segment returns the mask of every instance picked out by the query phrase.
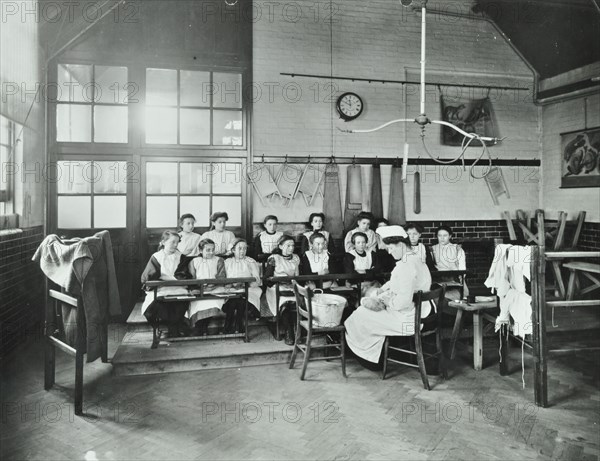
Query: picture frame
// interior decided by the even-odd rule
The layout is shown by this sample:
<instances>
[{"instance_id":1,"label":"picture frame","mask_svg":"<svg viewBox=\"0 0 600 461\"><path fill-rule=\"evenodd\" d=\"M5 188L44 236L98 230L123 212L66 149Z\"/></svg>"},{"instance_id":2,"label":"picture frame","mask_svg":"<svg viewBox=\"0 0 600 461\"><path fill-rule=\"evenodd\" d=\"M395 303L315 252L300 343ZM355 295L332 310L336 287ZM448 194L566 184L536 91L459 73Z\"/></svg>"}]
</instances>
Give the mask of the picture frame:
<instances>
[{"instance_id":1,"label":"picture frame","mask_svg":"<svg viewBox=\"0 0 600 461\"><path fill-rule=\"evenodd\" d=\"M600 126L592 128L560 133L561 141L561 147L560 151L561 159L561 188L600 187Z\"/></svg>"}]
</instances>

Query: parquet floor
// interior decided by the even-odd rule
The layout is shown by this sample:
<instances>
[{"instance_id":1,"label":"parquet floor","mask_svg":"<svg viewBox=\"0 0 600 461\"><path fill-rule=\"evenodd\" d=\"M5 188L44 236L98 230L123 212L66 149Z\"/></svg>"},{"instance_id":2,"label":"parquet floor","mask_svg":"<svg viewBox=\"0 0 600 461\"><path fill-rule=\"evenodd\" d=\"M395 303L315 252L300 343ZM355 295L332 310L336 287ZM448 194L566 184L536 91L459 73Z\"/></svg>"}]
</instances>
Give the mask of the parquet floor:
<instances>
[{"instance_id":1,"label":"parquet floor","mask_svg":"<svg viewBox=\"0 0 600 461\"><path fill-rule=\"evenodd\" d=\"M451 365L450 379L444 382L432 376L433 391L424 391L416 370L398 369L386 380L350 361L347 379L342 378L338 362L311 362L305 383L299 380L299 372L280 365L132 377L111 377L111 365L98 362L85 366L85 418L74 417L71 402L73 367L65 354L57 353L57 387L48 393L43 390L42 346L38 341L21 348L11 361L4 364L0 381L2 402L0 460L52 460L56 459L107 460L302 459L373 459L450 460L521 459L597 460L599 455L599 356L566 357L551 360L549 389L553 406L544 410L531 405L533 395L530 357L525 360L525 387L523 391L520 370L507 377L499 377L497 364L475 373L468 355L459 356ZM488 340L487 356L492 356L497 345ZM518 359L521 351L515 350L513 356Z\"/></svg>"}]
</instances>

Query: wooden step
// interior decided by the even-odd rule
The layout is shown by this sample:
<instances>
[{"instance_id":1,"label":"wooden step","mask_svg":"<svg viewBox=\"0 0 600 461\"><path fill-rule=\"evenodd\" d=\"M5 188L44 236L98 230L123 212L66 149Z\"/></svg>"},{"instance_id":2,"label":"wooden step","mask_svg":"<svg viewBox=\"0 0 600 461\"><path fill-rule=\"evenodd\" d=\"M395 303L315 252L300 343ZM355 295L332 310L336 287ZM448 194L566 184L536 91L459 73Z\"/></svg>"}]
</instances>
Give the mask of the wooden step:
<instances>
[{"instance_id":1,"label":"wooden step","mask_svg":"<svg viewBox=\"0 0 600 461\"><path fill-rule=\"evenodd\" d=\"M156 374L210 369L231 368L289 363L292 347L287 345L282 341L276 341L267 327L263 326L256 326L249 330L250 342L245 343L239 338L231 338L168 342L168 340L162 340L157 349L150 349L152 338L152 333L143 331L131 331L126 334L112 360L113 373L119 376ZM321 351L315 351L313 356L319 356ZM313 339L313 344L323 343Z\"/></svg>"}]
</instances>

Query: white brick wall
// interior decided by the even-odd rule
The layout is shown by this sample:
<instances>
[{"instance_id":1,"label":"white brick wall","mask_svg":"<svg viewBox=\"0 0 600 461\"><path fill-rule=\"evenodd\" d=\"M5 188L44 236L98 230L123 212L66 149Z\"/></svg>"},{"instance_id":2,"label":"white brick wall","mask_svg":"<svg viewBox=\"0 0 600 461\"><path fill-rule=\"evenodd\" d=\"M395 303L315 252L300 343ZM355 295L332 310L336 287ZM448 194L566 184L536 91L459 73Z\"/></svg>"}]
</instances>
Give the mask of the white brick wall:
<instances>
[{"instance_id":1,"label":"white brick wall","mask_svg":"<svg viewBox=\"0 0 600 461\"><path fill-rule=\"evenodd\" d=\"M335 81L333 95L329 80L283 77L281 71L328 75L331 71L330 34L329 20L325 17L329 3L296 2L303 14L297 22L287 21L282 13L286 3L274 8L272 17L264 16L254 24L254 85L264 91L255 102L253 112L254 155L298 155L329 156L332 143L337 157L364 156L395 157L402 154L405 136L411 147L411 157L426 156L420 145L419 130L412 124L407 127L396 125L374 134L346 134L338 132L336 127L369 128L396 118L413 117L419 113L419 86L345 81ZM418 80L420 53L420 15L402 8L398 1L380 0L369 1L345 0L338 3L333 26L333 75L398 80ZM532 76L528 69L488 22L429 14L427 24L427 67L430 74L426 81L533 87ZM412 173L405 188L408 219L499 219L501 210L521 208L531 210L538 207L537 171L522 168L518 173L505 167L504 172L512 198L502 198L500 207L494 207L484 181L469 182L467 172L461 172L461 179L454 181L456 167L445 168L439 167L436 174L422 175L422 213L417 216L412 213ZM492 91L491 95L501 135L508 137L502 144L491 149L492 157L532 159L539 156L538 110L531 102L531 92ZM355 91L365 100L365 109L360 118L350 123L341 122L333 109L333 101L344 91ZM265 213L276 211L282 221L298 221L297 216L311 213L299 200L289 210L265 210L255 199L254 220L259 221ZM440 146L440 129L428 126L426 139L431 150L437 155L448 158L456 156L459 148ZM426 113L438 119L440 112L436 87L427 87ZM436 2L428 6L467 13L469 9L465 2ZM390 176L383 171L384 205L386 210ZM462 96L483 97L487 91L462 89ZM268 98L268 81L276 86L272 98ZM478 156L479 149L468 150L468 158ZM445 94L458 95L457 89L445 88ZM333 136L331 129L332 109L334 122ZM346 188L342 183L342 200Z\"/></svg>"},{"instance_id":2,"label":"white brick wall","mask_svg":"<svg viewBox=\"0 0 600 461\"><path fill-rule=\"evenodd\" d=\"M543 158L543 184L541 198L541 204L549 216L555 217L558 211L566 211L572 219L582 210L587 211L586 221L600 222L600 192L598 188L560 189L561 175L561 142L560 133L584 129L586 117L584 97L544 106L542 111L543 134L542 138ZM587 96L587 127L600 127L600 94Z\"/></svg>"}]
</instances>

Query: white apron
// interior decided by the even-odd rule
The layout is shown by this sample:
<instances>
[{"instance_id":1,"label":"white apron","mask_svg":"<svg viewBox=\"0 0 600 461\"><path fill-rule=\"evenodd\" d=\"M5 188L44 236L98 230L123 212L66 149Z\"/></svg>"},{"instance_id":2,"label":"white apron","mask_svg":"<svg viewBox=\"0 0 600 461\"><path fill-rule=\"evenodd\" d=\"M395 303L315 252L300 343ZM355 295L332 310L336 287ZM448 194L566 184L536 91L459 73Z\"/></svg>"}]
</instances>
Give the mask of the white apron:
<instances>
[{"instance_id":1,"label":"white apron","mask_svg":"<svg viewBox=\"0 0 600 461\"><path fill-rule=\"evenodd\" d=\"M299 274L299 257L293 253L292 258L289 259L277 254L272 256L268 259L275 261L274 277L291 277ZM273 316L275 316L277 311L276 287L275 285L267 288L266 293L267 304ZM279 301L279 308L286 302L295 302L295 296L280 296ZM280 291L291 291L292 287L291 283L280 283Z\"/></svg>"},{"instance_id":2,"label":"white apron","mask_svg":"<svg viewBox=\"0 0 600 461\"><path fill-rule=\"evenodd\" d=\"M179 243L177 248L183 255L190 256L196 256L200 254L199 243L202 240L201 235L193 232L180 232L179 234L181 239Z\"/></svg>"},{"instance_id":3,"label":"white apron","mask_svg":"<svg viewBox=\"0 0 600 461\"><path fill-rule=\"evenodd\" d=\"M218 232L214 230L203 233L200 239L208 239L212 240L215 244L215 255L223 255L227 254L229 250L229 246L235 239L235 235L231 231L225 230L222 232Z\"/></svg>"},{"instance_id":4,"label":"white apron","mask_svg":"<svg viewBox=\"0 0 600 461\"><path fill-rule=\"evenodd\" d=\"M312 250L308 250L305 254L310 264L311 272L320 275L325 275L329 274L329 255L325 250L323 253L319 254L314 253ZM327 289L333 286L338 286L332 281L323 281L323 289Z\"/></svg>"},{"instance_id":5,"label":"white apron","mask_svg":"<svg viewBox=\"0 0 600 461\"><path fill-rule=\"evenodd\" d=\"M220 314L220 312L225 300L215 299L198 299L190 302L190 306L186 315L192 323ZM217 276L218 266L220 258L216 257L209 259L205 259L201 257L197 257L192 261L196 274L196 279L215 279ZM205 285L203 289L206 294L210 293L223 292L223 286L209 286Z\"/></svg>"},{"instance_id":6,"label":"white apron","mask_svg":"<svg viewBox=\"0 0 600 461\"><path fill-rule=\"evenodd\" d=\"M348 252L354 256L354 268L357 272L364 273L372 267L372 250L366 250L365 255L359 255L354 249ZM377 289L382 285L377 281L363 281L361 284L361 297L370 296ZM354 287L357 285L349 285Z\"/></svg>"},{"instance_id":7,"label":"white apron","mask_svg":"<svg viewBox=\"0 0 600 461\"><path fill-rule=\"evenodd\" d=\"M178 251L175 251L172 255L167 255L163 249L151 255L156 259L160 266L161 270L160 280L176 280L175 273L179 265L182 254ZM186 287L172 286L174 287L159 287L157 294L158 296L175 295L182 295L189 294ZM147 308L155 301L154 290L151 290L146 293L146 296L142 306L141 312L143 315Z\"/></svg>"},{"instance_id":8,"label":"white apron","mask_svg":"<svg viewBox=\"0 0 600 461\"><path fill-rule=\"evenodd\" d=\"M233 258L229 258L225 260L225 270L228 278L257 277L259 273L258 263L252 258L246 256L245 258L240 260ZM256 309L260 311L262 290L259 286L249 286L248 291L248 302L253 305ZM236 287L232 287L227 290L233 292L243 292L243 288Z\"/></svg>"}]
</instances>

